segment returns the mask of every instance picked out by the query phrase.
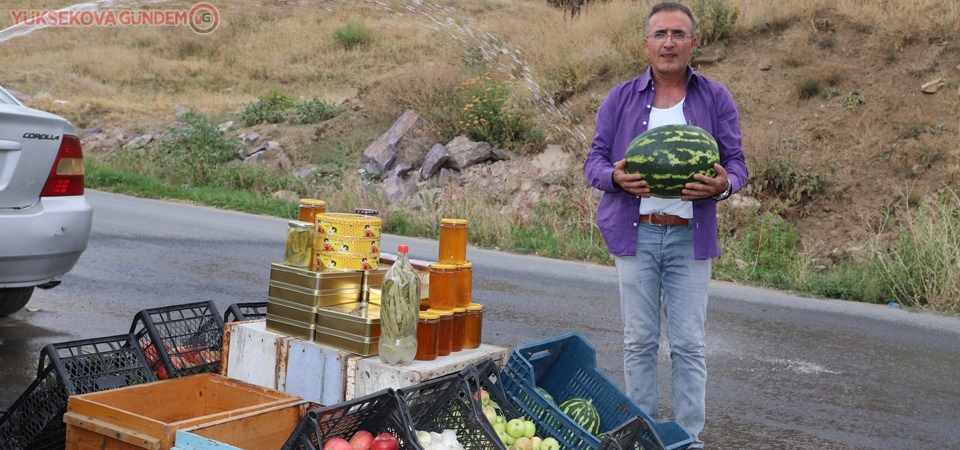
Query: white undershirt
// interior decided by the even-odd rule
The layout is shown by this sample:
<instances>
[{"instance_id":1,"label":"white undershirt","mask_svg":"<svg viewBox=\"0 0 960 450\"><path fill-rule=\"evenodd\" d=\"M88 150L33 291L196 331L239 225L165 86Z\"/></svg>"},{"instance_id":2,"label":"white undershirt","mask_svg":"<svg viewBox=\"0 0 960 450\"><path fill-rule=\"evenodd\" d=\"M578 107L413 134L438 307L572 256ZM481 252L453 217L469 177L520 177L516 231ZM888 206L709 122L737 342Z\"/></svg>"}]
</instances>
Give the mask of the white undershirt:
<instances>
[{"instance_id":1,"label":"white undershirt","mask_svg":"<svg viewBox=\"0 0 960 450\"><path fill-rule=\"evenodd\" d=\"M667 214L679 216L688 219L692 219L693 215L692 202L679 199L668 199L650 196L641 200L639 214ZM648 130L664 125L677 124L687 124L683 112L683 108L684 99L677 104L667 109L661 109L652 107L649 122Z\"/></svg>"}]
</instances>

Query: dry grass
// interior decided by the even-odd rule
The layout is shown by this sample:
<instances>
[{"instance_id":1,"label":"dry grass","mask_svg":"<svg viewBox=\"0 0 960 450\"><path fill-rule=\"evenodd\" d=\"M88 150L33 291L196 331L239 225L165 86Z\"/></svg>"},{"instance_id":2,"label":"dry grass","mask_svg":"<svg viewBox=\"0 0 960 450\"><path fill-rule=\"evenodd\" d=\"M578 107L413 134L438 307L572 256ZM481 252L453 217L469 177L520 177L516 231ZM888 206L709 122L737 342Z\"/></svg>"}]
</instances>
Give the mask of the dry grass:
<instances>
[{"instance_id":1,"label":"dry grass","mask_svg":"<svg viewBox=\"0 0 960 450\"><path fill-rule=\"evenodd\" d=\"M606 73L626 73L645 66L641 27L652 1L613 0L590 6L579 19L571 21L542 1L465 0L415 4L403 1L300 2L296 4L242 1L215 2L223 21L211 35L197 35L185 28L139 27L59 27L40 30L0 43L0 83L30 95L45 91L69 103L58 110L81 123L120 126L150 118L158 120L169 117L173 105L184 104L206 112L234 112L272 88L302 99L315 96L332 101L351 96L392 75L454 64L484 43L522 51L518 59L499 53L495 62L513 64L518 76L530 69L534 97L563 84L574 95L584 91ZM955 30L960 23L960 7L954 2L927 0L867 2L860 0L821 0L804 2L743 0L736 2L742 14L736 31L749 32L761 23L775 24L812 16L815 11L828 8L892 42L922 30ZM333 37L335 30L352 21L373 29L373 41L354 50L344 49ZM196 2L173 0L142 6L131 0L122 4L128 9L188 9ZM62 1L5 2L10 11L47 9L63 6ZM0 28L12 25L12 14L0 15Z\"/></svg>"}]
</instances>

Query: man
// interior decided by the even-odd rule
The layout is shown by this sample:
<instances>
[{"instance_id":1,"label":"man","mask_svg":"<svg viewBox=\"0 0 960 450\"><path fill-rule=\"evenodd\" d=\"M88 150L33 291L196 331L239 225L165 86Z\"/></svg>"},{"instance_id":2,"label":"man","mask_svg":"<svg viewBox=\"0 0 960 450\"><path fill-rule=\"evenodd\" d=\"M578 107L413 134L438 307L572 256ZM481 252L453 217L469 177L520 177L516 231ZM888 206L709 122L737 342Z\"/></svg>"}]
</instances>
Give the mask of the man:
<instances>
[{"instance_id":1,"label":"man","mask_svg":"<svg viewBox=\"0 0 960 450\"><path fill-rule=\"evenodd\" d=\"M689 63L695 44L696 23L691 11L679 3L667 2L654 5L646 24L645 48L652 63L644 75L616 86L607 95L597 114L595 136L583 170L589 184L604 192L596 218L610 252L614 255L618 274L625 335L624 363L627 395L655 420L659 422L658 355L662 311L667 321L666 331L672 363L672 406L676 420L695 438L691 448L703 448L699 435L705 420L706 368L704 354L704 326L712 259L720 255L717 240L716 204L744 186L748 176L743 154L737 107L726 88L695 73ZM711 134L718 142L720 157L716 177L694 175L698 183L686 183L680 199L652 198L643 175L625 173L625 149L636 136L656 126L679 123L698 126Z\"/></svg>"}]
</instances>

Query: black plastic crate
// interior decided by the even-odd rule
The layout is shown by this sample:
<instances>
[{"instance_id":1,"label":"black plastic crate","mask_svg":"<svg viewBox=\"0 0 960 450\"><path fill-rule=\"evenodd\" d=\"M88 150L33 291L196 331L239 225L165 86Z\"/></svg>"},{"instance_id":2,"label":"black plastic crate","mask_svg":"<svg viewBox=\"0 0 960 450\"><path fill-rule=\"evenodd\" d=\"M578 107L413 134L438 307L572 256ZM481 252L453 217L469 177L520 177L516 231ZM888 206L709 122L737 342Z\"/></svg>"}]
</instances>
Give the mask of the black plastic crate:
<instances>
[{"instance_id":1,"label":"black plastic crate","mask_svg":"<svg viewBox=\"0 0 960 450\"><path fill-rule=\"evenodd\" d=\"M605 434L600 443L599 450L665 450L664 446L648 421L642 417L636 416L615 429L610 431Z\"/></svg>"},{"instance_id":2,"label":"black plastic crate","mask_svg":"<svg viewBox=\"0 0 960 450\"><path fill-rule=\"evenodd\" d=\"M69 396L102 391L142 383L156 381L156 377L147 364L146 359L132 334L121 335L51 344L47 345L40 353L37 378L0 420L0 449L6 450L23 449L64 449L66 428L62 420L66 411Z\"/></svg>"},{"instance_id":3,"label":"black plastic crate","mask_svg":"<svg viewBox=\"0 0 960 450\"><path fill-rule=\"evenodd\" d=\"M47 345L40 353L38 373L48 366L52 366L65 388L68 395L76 395L106 390L154 381L158 381L147 360L133 333L114 336L52 344Z\"/></svg>"},{"instance_id":4,"label":"black plastic crate","mask_svg":"<svg viewBox=\"0 0 960 450\"><path fill-rule=\"evenodd\" d=\"M482 408L482 401L480 397L480 390L486 391L491 399L499 408L502 415L508 420L519 418L532 421L537 425L536 435L543 439L551 437L560 441L549 428L543 427L537 420L522 413L514 406L504 390L501 378L502 374L496 363L489 359L485 359L464 369L459 373L465 381L477 409ZM489 433L496 434L488 420L483 423Z\"/></svg>"},{"instance_id":5,"label":"black plastic crate","mask_svg":"<svg viewBox=\"0 0 960 450\"><path fill-rule=\"evenodd\" d=\"M63 384L57 377L53 366L47 366L21 395L0 418L0 449L5 450L40 449L63 449L65 445L65 426L62 422L62 416L66 409L68 396Z\"/></svg>"},{"instance_id":6,"label":"black plastic crate","mask_svg":"<svg viewBox=\"0 0 960 450\"><path fill-rule=\"evenodd\" d=\"M383 432L388 432L398 438L400 450L424 450L419 445L402 401L394 389L387 389L370 395L335 405L308 411L281 450L320 450L325 442L334 438L350 439L357 431L365 430L376 436Z\"/></svg>"},{"instance_id":7,"label":"black plastic crate","mask_svg":"<svg viewBox=\"0 0 960 450\"><path fill-rule=\"evenodd\" d=\"M414 386L399 389L398 394L405 404L414 430L440 433L445 429L455 430L459 443L467 450L486 450L496 448L505 448L481 411L478 403L474 403L472 394L460 373L455 373L424 382Z\"/></svg>"},{"instance_id":8,"label":"black plastic crate","mask_svg":"<svg viewBox=\"0 0 960 450\"><path fill-rule=\"evenodd\" d=\"M235 303L230 305L224 315L223 322L226 323L241 321L264 319L267 313L268 302L252 302L248 303Z\"/></svg>"},{"instance_id":9,"label":"black plastic crate","mask_svg":"<svg viewBox=\"0 0 960 450\"><path fill-rule=\"evenodd\" d=\"M219 373L221 369L221 358L224 327L223 319L213 302L201 302L141 310L135 316L130 332L134 334L145 355L147 360L158 379L163 379L205 373Z\"/></svg>"}]
</instances>

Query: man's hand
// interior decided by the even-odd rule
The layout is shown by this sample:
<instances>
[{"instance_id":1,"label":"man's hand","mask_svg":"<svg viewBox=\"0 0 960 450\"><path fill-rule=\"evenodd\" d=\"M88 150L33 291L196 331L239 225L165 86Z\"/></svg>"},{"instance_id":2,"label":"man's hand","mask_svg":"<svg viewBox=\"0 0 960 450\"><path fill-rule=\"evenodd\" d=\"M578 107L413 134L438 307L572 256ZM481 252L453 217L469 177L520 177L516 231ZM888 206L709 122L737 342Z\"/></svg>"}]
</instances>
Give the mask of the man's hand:
<instances>
[{"instance_id":1,"label":"man's hand","mask_svg":"<svg viewBox=\"0 0 960 450\"><path fill-rule=\"evenodd\" d=\"M649 197L650 191L647 187L647 182L643 180L641 174L627 174L625 171L626 160L624 159L614 163L614 171L612 175L613 183L629 193L635 195L643 197Z\"/></svg>"},{"instance_id":2,"label":"man's hand","mask_svg":"<svg viewBox=\"0 0 960 450\"><path fill-rule=\"evenodd\" d=\"M699 174L695 174L694 177L700 183L686 183L682 193L681 199L686 200L693 200L713 197L722 193L726 190L728 184L727 171L719 164L714 164L714 167L717 172L717 176L712 178Z\"/></svg>"}]
</instances>

